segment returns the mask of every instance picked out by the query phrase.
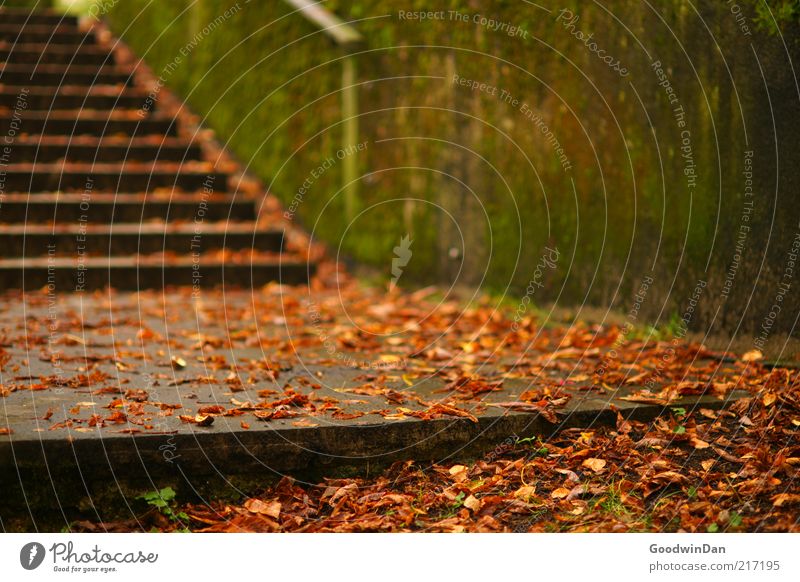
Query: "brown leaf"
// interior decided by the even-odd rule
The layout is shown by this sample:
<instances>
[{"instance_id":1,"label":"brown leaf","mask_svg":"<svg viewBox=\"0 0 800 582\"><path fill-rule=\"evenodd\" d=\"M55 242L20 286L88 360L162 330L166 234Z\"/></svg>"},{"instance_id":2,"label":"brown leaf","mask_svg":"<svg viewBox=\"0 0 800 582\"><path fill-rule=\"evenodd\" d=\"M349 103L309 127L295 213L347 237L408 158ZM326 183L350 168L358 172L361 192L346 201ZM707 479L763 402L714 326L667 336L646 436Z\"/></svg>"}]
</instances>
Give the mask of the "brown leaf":
<instances>
[{"instance_id":1,"label":"brown leaf","mask_svg":"<svg viewBox=\"0 0 800 582\"><path fill-rule=\"evenodd\" d=\"M469 495L464 501L463 505L472 511L476 512L480 510L483 505L481 501L472 495Z\"/></svg>"},{"instance_id":2,"label":"brown leaf","mask_svg":"<svg viewBox=\"0 0 800 582\"><path fill-rule=\"evenodd\" d=\"M331 416L338 420L350 420L362 417L365 413L357 411L352 413L348 413L341 411L337 411Z\"/></svg>"},{"instance_id":3,"label":"brown leaf","mask_svg":"<svg viewBox=\"0 0 800 582\"><path fill-rule=\"evenodd\" d=\"M688 481L688 478L684 475L675 471L664 471L659 473L652 477L652 480L663 483L683 483Z\"/></svg>"},{"instance_id":4,"label":"brown leaf","mask_svg":"<svg viewBox=\"0 0 800 582\"><path fill-rule=\"evenodd\" d=\"M781 507L785 505L791 504L800 503L800 494L785 493L781 493L772 497L773 506L777 507Z\"/></svg>"},{"instance_id":5,"label":"brown leaf","mask_svg":"<svg viewBox=\"0 0 800 582\"><path fill-rule=\"evenodd\" d=\"M225 407L221 405L210 405L206 406L198 408L198 414L206 416L208 415L221 414L225 412Z\"/></svg>"},{"instance_id":6,"label":"brown leaf","mask_svg":"<svg viewBox=\"0 0 800 582\"><path fill-rule=\"evenodd\" d=\"M186 368L187 364L187 363L183 358L176 356L172 356L171 361L172 367L175 369L182 369Z\"/></svg>"},{"instance_id":7,"label":"brown leaf","mask_svg":"<svg viewBox=\"0 0 800 582\"><path fill-rule=\"evenodd\" d=\"M124 397L127 400L138 402L145 402L149 400L149 395L147 391L142 389L130 389L125 392Z\"/></svg>"},{"instance_id":8,"label":"brown leaf","mask_svg":"<svg viewBox=\"0 0 800 582\"><path fill-rule=\"evenodd\" d=\"M251 512L267 516L276 519L280 516L282 506L280 502L275 500L267 502L254 498L250 498L244 503L244 507Z\"/></svg>"},{"instance_id":9,"label":"brown leaf","mask_svg":"<svg viewBox=\"0 0 800 582\"><path fill-rule=\"evenodd\" d=\"M754 362L763 359L763 354L759 349L754 349L749 351L742 355L741 360L744 362Z\"/></svg>"},{"instance_id":10,"label":"brown leaf","mask_svg":"<svg viewBox=\"0 0 800 582\"><path fill-rule=\"evenodd\" d=\"M513 497L526 501L535 495L536 490L536 486L528 486L524 485L513 493Z\"/></svg>"},{"instance_id":11,"label":"brown leaf","mask_svg":"<svg viewBox=\"0 0 800 582\"><path fill-rule=\"evenodd\" d=\"M200 426L209 426L213 424L214 420L214 416L209 416L198 414L194 416L184 415L180 415L179 418L182 422L193 424Z\"/></svg>"},{"instance_id":12,"label":"brown leaf","mask_svg":"<svg viewBox=\"0 0 800 582\"><path fill-rule=\"evenodd\" d=\"M596 473L603 471L606 465L606 461L602 459L596 458L588 458L583 461L582 466L590 469Z\"/></svg>"}]
</instances>

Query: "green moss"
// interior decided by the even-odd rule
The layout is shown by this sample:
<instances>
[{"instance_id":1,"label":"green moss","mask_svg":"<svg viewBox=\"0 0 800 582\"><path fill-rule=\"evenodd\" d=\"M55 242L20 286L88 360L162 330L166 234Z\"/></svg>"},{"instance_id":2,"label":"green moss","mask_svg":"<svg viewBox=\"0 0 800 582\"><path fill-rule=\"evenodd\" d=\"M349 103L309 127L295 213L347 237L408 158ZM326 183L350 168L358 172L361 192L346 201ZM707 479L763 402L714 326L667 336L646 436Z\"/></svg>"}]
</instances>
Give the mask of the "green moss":
<instances>
[{"instance_id":1,"label":"green moss","mask_svg":"<svg viewBox=\"0 0 800 582\"><path fill-rule=\"evenodd\" d=\"M778 35L789 26L796 25L800 22L800 0L747 0L753 5L755 12L755 21L760 28L767 31L771 34Z\"/></svg>"}]
</instances>

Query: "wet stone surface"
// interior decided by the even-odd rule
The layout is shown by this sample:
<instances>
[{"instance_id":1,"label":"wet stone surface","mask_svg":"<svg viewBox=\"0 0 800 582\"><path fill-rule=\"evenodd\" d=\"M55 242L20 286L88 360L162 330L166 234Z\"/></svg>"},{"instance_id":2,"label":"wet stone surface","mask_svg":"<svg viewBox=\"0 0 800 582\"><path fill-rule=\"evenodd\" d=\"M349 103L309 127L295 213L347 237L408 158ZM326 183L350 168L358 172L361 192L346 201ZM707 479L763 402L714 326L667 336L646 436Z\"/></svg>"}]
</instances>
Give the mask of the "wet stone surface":
<instances>
[{"instance_id":1,"label":"wet stone surface","mask_svg":"<svg viewBox=\"0 0 800 582\"><path fill-rule=\"evenodd\" d=\"M692 395L712 371L719 379L739 373L735 365L699 357L681 377L689 392L666 399L656 396L668 378L638 382L635 374L617 385L596 381L584 368L603 365L598 349L539 350L518 358L509 353L478 353L468 343L461 355L434 338L421 352L408 344L425 330L403 331L403 320L421 320L419 312L395 322L385 308L371 319L401 330L396 333L352 334L352 328L365 329L365 322L349 320L342 313L326 316L324 323L315 311L328 300L323 293L303 300L304 290L275 286L254 293L234 292L193 299L189 290L162 293L70 295L52 301L45 295L29 295L15 307L10 297L0 319L5 332L0 417L0 463L22 471L107 471L119 478L181 471L196 476L258 471L281 473L389 462L403 458L435 460L474 454L511 437L546 436L563 427L613 425L618 415L650 421L669 407L716 408L745 393L725 391Z\"/></svg>"}]
</instances>

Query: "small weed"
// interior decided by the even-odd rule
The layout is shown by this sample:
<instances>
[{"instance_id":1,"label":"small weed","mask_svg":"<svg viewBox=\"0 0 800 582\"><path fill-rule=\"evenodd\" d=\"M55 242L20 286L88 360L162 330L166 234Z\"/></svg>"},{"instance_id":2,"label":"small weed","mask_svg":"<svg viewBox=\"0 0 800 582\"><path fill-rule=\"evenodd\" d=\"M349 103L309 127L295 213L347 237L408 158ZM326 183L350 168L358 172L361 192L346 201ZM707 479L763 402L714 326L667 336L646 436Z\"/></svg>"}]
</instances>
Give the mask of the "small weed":
<instances>
[{"instance_id":1,"label":"small weed","mask_svg":"<svg viewBox=\"0 0 800 582\"><path fill-rule=\"evenodd\" d=\"M680 337L684 334L684 324L677 312L673 312L668 322L661 326L661 332L665 339L670 339Z\"/></svg>"},{"instance_id":2,"label":"small weed","mask_svg":"<svg viewBox=\"0 0 800 582\"><path fill-rule=\"evenodd\" d=\"M549 452L548 448L544 444L539 437L529 437L525 438L518 438L515 442L515 446L525 446L533 452L533 456L547 456Z\"/></svg>"},{"instance_id":3,"label":"small weed","mask_svg":"<svg viewBox=\"0 0 800 582\"><path fill-rule=\"evenodd\" d=\"M439 518L440 519L447 519L455 516L460 508L462 507L464 502L465 496L464 492L460 492Z\"/></svg>"},{"instance_id":4,"label":"small weed","mask_svg":"<svg viewBox=\"0 0 800 582\"><path fill-rule=\"evenodd\" d=\"M728 523L732 527L739 527L742 523L743 519L741 515L736 512L731 512Z\"/></svg>"},{"instance_id":5,"label":"small weed","mask_svg":"<svg viewBox=\"0 0 800 582\"><path fill-rule=\"evenodd\" d=\"M686 431L685 425L681 424L685 419L687 412L685 408L679 407L672 407L671 410L678 424L675 428L674 431L675 434L684 434Z\"/></svg>"},{"instance_id":6,"label":"small weed","mask_svg":"<svg viewBox=\"0 0 800 582\"><path fill-rule=\"evenodd\" d=\"M137 499L142 499L150 506L155 508L163 515L174 522L184 522L190 519L188 515L184 512L180 512L176 513L173 509L174 501L177 493L170 487L166 487L160 490L149 492L138 496Z\"/></svg>"},{"instance_id":7,"label":"small weed","mask_svg":"<svg viewBox=\"0 0 800 582\"><path fill-rule=\"evenodd\" d=\"M612 482L609 486L605 495L598 505L603 510L616 516L628 515L628 511L622 501L620 486Z\"/></svg>"}]
</instances>

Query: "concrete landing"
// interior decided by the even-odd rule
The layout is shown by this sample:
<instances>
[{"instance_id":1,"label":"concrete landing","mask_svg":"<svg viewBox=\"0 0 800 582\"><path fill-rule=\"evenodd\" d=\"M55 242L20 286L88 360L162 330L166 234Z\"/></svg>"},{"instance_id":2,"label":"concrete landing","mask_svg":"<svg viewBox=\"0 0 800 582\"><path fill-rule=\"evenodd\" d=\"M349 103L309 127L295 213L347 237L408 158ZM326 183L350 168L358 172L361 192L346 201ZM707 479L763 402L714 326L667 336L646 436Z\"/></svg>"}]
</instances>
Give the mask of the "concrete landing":
<instances>
[{"instance_id":1,"label":"concrete landing","mask_svg":"<svg viewBox=\"0 0 800 582\"><path fill-rule=\"evenodd\" d=\"M618 386L594 385L582 368L598 366L596 349L587 364L577 351L571 364L567 353L530 375L541 356L525 355L525 365L509 367L507 356L472 365L470 376L454 363L409 357L409 347L395 340L368 342L370 350L324 350L328 337L347 337L335 319L325 323L326 336L318 332L319 317L298 304L296 289L276 286L256 293L234 292L192 300L191 290L129 294L6 297L1 315L3 362L0 383L0 482L7 497L2 512L34 505L59 510L90 500L93 505L109 488L121 490L130 485L153 489L172 482L200 491L205 482L258 484L286 474L309 478L376 469L398 460L437 461L475 457L524 437L550 435L563 428L614 425L618 416L649 421L670 407L717 408L745 392L688 396L663 402L658 399L626 400L643 388L634 382ZM702 359L692 363L701 379L713 374L721 379L739 373L736 364ZM657 394L658 384L646 387Z\"/></svg>"}]
</instances>

